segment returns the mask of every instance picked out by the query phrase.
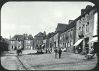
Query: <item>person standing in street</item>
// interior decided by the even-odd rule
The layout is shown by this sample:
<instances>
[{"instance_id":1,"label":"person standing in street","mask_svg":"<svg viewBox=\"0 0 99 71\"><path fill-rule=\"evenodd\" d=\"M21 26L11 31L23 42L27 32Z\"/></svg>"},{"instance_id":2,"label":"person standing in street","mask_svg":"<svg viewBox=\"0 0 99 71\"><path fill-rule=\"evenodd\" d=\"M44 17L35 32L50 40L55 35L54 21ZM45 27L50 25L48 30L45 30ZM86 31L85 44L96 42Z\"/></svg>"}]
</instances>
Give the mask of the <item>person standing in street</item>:
<instances>
[{"instance_id":1,"label":"person standing in street","mask_svg":"<svg viewBox=\"0 0 99 71\"><path fill-rule=\"evenodd\" d=\"M55 53L55 58L57 58L57 55L58 51L56 47L54 51Z\"/></svg>"},{"instance_id":2,"label":"person standing in street","mask_svg":"<svg viewBox=\"0 0 99 71\"><path fill-rule=\"evenodd\" d=\"M61 58L62 51L60 47L59 49L59 53L58 51L59 55L59 58Z\"/></svg>"}]
</instances>

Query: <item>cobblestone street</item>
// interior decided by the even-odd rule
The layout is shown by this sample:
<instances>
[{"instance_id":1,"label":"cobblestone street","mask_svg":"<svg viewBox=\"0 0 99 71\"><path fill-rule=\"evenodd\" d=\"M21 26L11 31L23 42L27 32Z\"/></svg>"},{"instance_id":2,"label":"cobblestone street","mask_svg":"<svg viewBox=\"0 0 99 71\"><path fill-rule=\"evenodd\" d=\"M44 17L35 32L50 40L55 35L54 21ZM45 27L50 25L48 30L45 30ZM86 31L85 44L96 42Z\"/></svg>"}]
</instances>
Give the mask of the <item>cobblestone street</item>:
<instances>
[{"instance_id":1,"label":"cobblestone street","mask_svg":"<svg viewBox=\"0 0 99 71\"><path fill-rule=\"evenodd\" d=\"M97 62L97 57L93 58L95 59L89 60L84 60L84 56L83 56L76 54L64 52L63 51L61 59L57 58L55 60L54 53L48 54L42 54L36 55L38 54L34 55L24 55L18 56L21 61L23 64L27 69L28 70L88 70L92 69L96 66ZM1 63L3 67L4 65L4 68L11 70L24 70L24 69L21 64L18 60L15 54L7 56L5 56L1 57Z\"/></svg>"}]
</instances>

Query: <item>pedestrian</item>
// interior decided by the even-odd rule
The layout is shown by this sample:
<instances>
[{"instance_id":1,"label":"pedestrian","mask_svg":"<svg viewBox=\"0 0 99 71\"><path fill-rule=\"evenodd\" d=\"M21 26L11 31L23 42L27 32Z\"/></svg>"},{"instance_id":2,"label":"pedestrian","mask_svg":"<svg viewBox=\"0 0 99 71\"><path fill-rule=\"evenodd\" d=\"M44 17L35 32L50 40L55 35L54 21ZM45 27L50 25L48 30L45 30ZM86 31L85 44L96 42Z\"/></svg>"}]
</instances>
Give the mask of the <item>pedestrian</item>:
<instances>
[{"instance_id":1,"label":"pedestrian","mask_svg":"<svg viewBox=\"0 0 99 71\"><path fill-rule=\"evenodd\" d=\"M47 54L47 50L46 48L46 52Z\"/></svg>"},{"instance_id":2,"label":"pedestrian","mask_svg":"<svg viewBox=\"0 0 99 71\"><path fill-rule=\"evenodd\" d=\"M86 49L86 54L90 53L89 52L89 48L88 47L84 48Z\"/></svg>"},{"instance_id":3,"label":"pedestrian","mask_svg":"<svg viewBox=\"0 0 99 71\"><path fill-rule=\"evenodd\" d=\"M59 49L59 53L58 51L59 55L59 58L61 58L62 51L60 47Z\"/></svg>"},{"instance_id":4,"label":"pedestrian","mask_svg":"<svg viewBox=\"0 0 99 71\"><path fill-rule=\"evenodd\" d=\"M90 52L90 54L94 54L95 52L93 47L91 47Z\"/></svg>"},{"instance_id":5,"label":"pedestrian","mask_svg":"<svg viewBox=\"0 0 99 71\"><path fill-rule=\"evenodd\" d=\"M58 51L56 47L54 51L55 53L55 58L57 58L57 55Z\"/></svg>"}]
</instances>

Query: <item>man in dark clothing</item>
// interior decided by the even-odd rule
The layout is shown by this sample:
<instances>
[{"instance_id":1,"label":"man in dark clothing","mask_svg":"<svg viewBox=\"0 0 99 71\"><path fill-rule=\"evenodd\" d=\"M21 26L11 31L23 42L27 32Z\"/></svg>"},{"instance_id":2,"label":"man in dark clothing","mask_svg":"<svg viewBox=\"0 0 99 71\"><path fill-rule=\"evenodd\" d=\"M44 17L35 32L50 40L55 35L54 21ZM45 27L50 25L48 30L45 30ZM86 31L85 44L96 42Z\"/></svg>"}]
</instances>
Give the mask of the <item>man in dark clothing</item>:
<instances>
[{"instance_id":1,"label":"man in dark clothing","mask_svg":"<svg viewBox=\"0 0 99 71\"><path fill-rule=\"evenodd\" d=\"M55 53L55 58L57 58L57 55L58 51L56 47L54 51Z\"/></svg>"},{"instance_id":2,"label":"man in dark clothing","mask_svg":"<svg viewBox=\"0 0 99 71\"><path fill-rule=\"evenodd\" d=\"M59 50L59 58L61 58L62 51L60 47Z\"/></svg>"}]
</instances>

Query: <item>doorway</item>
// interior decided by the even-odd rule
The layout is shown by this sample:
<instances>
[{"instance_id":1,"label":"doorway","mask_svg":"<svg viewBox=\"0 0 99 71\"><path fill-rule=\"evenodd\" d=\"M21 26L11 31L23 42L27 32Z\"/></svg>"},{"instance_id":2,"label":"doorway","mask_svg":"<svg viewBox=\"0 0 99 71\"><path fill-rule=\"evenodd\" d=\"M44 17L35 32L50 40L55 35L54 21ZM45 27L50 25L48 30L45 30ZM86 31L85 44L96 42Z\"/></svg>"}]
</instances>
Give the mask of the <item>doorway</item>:
<instances>
[{"instance_id":1,"label":"doorway","mask_svg":"<svg viewBox=\"0 0 99 71\"><path fill-rule=\"evenodd\" d=\"M89 52L89 46L88 41L89 43L89 37L88 37L86 38L85 39L85 48L87 55Z\"/></svg>"}]
</instances>

